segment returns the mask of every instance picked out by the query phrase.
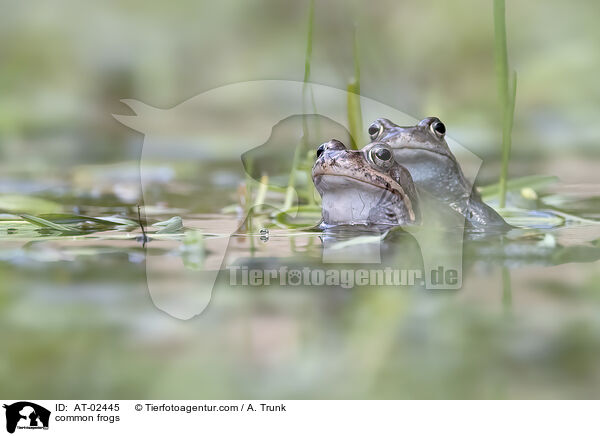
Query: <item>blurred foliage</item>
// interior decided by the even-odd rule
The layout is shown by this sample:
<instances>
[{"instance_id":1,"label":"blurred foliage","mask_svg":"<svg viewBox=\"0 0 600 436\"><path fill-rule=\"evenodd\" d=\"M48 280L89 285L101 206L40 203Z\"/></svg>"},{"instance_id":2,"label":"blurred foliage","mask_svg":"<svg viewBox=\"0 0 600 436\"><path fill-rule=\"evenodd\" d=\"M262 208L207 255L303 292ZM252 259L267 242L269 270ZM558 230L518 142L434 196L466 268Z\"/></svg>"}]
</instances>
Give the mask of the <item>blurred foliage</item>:
<instances>
[{"instance_id":1,"label":"blurred foliage","mask_svg":"<svg viewBox=\"0 0 600 436\"><path fill-rule=\"evenodd\" d=\"M512 285L522 290L515 295L515 311L508 319L501 308L501 289L489 290L483 300L458 298L455 293L424 294L412 291L381 288L331 289L317 293L302 289L232 289L220 285L208 311L194 321L182 322L165 316L153 307L143 286L130 284L143 276L143 265L118 268L120 254L104 255L100 266L88 261L75 266L62 263L62 273L51 274L42 288L30 276L12 277L0 285L1 340L11 357L0 360L0 376L3 394L8 397L63 398L248 398L596 398L599 386L600 328L596 314L600 309L599 276L579 266L583 281L577 287L562 280L516 278ZM105 290L100 295L90 287L90 279ZM467 292L482 293L474 287L467 285ZM534 303L542 297L546 304ZM522 291L529 280L529 291Z\"/></svg>"},{"instance_id":2,"label":"blurred foliage","mask_svg":"<svg viewBox=\"0 0 600 436\"><path fill-rule=\"evenodd\" d=\"M183 0L166 6L155 2L105 2L83 5L71 0L48 3L7 2L0 18L0 53L2 57L0 116L0 148L5 166L18 161L20 170L69 165L75 162L96 162L136 156L140 142L131 140L130 133L111 118L110 114L127 112L118 100L133 97L159 107L170 107L202 91L233 82L270 78L303 80L308 2L297 2L285 6L274 0L248 4ZM316 4L310 78L315 82L344 89L354 73L354 31L361 70L361 93L418 117L437 115L448 124L450 134L478 154L498 156L500 116L498 111L494 71L492 2L457 1L452 3L436 0L427 4L386 0L350 3L337 1ZM514 152L517 157L569 151L585 146L593 152L600 135L594 125L600 110L595 102L600 95L600 86L594 76L600 65L600 54L596 48L600 33L595 23L597 4L591 0L579 2L576 11L561 2L536 0L525 3L511 2L507 5L507 28L513 68L518 71L520 85L514 130Z\"/></svg>"}]
</instances>

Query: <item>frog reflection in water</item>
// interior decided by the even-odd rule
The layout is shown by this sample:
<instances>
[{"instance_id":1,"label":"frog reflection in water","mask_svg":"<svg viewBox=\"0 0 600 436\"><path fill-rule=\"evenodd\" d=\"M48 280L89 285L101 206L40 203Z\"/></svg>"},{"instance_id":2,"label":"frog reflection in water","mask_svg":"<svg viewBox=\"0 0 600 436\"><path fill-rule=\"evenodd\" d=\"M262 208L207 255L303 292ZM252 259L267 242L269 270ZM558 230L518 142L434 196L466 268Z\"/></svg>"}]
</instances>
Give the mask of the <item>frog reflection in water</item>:
<instances>
[{"instance_id":1,"label":"frog reflection in water","mask_svg":"<svg viewBox=\"0 0 600 436\"><path fill-rule=\"evenodd\" d=\"M410 173L395 161L391 148L385 144L376 142L369 144L361 150L349 150L338 140L332 140L318 147L316 161L312 170L313 181L322 198L322 228L343 225L394 226L420 223L420 218L417 195Z\"/></svg>"},{"instance_id":2,"label":"frog reflection in water","mask_svg":"<svg viewBox=\"0 0 600 436\"><path fill-rule=\"evenodd\" d=\"M399 126L384 118L380 118L370 125L368 132L371 140L385 143L392 148L395 159L408 169L419 192L423 191L429 195L442 202L465 217L468 223L475 228L492 228L506 230L511 228L496 211L482 201L481 197L465 177L458 162L446 143L445 137L446 129L444 125L438 118L430 117L422 120L416 126L404 127Z\"/></svg>"}]
</instances>

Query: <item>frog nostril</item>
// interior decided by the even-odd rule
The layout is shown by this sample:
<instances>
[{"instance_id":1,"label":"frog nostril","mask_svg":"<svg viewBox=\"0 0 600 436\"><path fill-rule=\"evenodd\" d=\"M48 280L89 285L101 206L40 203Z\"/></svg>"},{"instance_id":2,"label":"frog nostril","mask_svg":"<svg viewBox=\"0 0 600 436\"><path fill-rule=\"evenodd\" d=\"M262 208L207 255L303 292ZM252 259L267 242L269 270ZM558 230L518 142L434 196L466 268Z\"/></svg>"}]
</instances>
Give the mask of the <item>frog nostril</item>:
<instances>
[{"instance_id":1,"label":"frog nostril","mask_svg":"<svg viewBox=\"0 0 600 436\"><path fill-rule=\"evenodd\" d=\"M317 153L316 155L318 159L321 156L325 149L325 144L321 144L317 149Z\"/></svg>"}]
</instances>

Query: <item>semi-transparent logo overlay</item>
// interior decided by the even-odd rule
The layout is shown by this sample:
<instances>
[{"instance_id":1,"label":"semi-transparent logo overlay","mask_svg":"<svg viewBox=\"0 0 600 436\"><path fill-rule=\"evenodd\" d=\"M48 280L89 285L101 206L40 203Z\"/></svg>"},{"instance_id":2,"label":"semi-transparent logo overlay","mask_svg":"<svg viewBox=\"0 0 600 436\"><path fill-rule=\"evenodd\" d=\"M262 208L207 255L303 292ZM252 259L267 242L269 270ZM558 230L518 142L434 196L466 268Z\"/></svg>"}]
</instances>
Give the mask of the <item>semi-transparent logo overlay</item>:
<instances>
[{"instance_id":1,"label":"semi-transparent logo overlay","mask_svg":"<svg viewBox=\"0 0 600 436\"><path fill-rule=\"evenodd\" d=\"M240 162L237 171L240 180L252 178L263 193L272 187L281 191L288 181L287 176L297 148L301 143L314 149L330 139L337 139L349 146L352 141L360 148L369 143L367 129L375 119L386 118L399 125L415 125L418 120L388 105L332 87L293 81L266 80L231 84L199 94L170 109L155 108L135 100L122 100L136 115L113 115L117 120L144 135L140 166L143 201L146 206L166 203L165 190L152 189L154 169L158 163L163 165L198 162L199 169L208 162ZM401 256L386 262L382 250L389 235L385 232L340 239L334 234L323 233L321 265L297 265L281 273L281 266L261 267L244 265L245 259L237 259L230 241L247 217L215 218L215 222L198 226L184 220L184 225L203 235L202 251L211 254L201 262L185 262L186 244L180 237L161 242L161 248L172 250L181 255L165 256L164 250L154 251L153 241L146 245L146 273L149 292L156 307L177 319L189 319L203 312L209 304L219 273L224 274L228 285L337 286L387 285L392 286L417 285L429 289L461 289L463 236L465 222L462 216L441 213L438 220L430 220L428 226L408 226L403 229L418 246L423 268L412 269ZM449 137L445 138L461 166L466 177L472 184L483 160ZM286 203L259 199L252 207L270 211L272 216L283 211L293 220L300 207L297 192L286 192ZM359 99L362 116L361 136L356 139L349 134L348 99ZM439 212L422 207L422 214L429 217ZM266 229L259 236L268 240Z\"/></svg>"}]
</instances>

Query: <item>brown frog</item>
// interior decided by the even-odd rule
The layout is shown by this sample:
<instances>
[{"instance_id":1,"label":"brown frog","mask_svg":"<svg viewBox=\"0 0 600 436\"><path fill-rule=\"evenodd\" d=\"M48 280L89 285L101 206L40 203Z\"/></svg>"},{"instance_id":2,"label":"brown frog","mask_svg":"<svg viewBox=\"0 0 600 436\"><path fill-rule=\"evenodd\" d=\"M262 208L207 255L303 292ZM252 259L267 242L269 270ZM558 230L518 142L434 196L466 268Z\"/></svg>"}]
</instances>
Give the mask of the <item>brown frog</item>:
<instances>
[{"instance_id":1,"label":"brown frog","mask_svg":"<svg viewBox=\"0 0 600 436\"><path fill-rule=\"evenodd\" d=\"M322 199L322 219L321 228L341 225L394 226L420 223L420 218L417 193L410 174L406 169L395 161L392 148L387 144L380 142L371 143L360 150L350 150L343 144L335 139L321 145L317 150L317 158L312 170L312 179Z\"/></svg>"}]
</instances>

